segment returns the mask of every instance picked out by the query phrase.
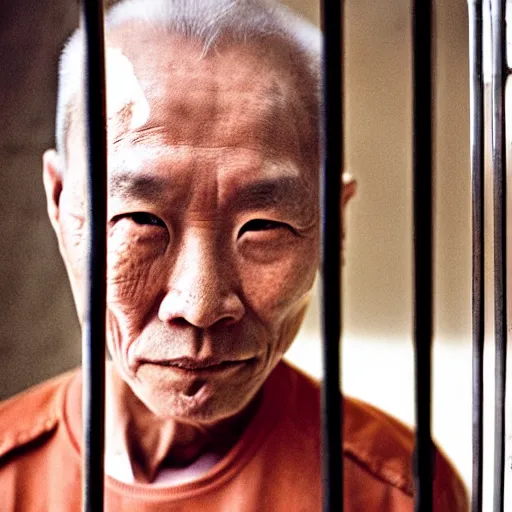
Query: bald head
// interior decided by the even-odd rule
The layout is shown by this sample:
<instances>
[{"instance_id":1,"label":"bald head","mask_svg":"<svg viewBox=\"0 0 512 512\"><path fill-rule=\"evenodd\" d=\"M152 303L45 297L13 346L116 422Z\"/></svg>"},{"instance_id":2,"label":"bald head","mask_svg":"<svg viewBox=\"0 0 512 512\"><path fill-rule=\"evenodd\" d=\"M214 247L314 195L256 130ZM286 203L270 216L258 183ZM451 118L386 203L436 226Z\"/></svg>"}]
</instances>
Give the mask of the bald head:
<instances>
[{"instance_id":1,"label":"bald head","mask_svg":"<svg viewBox=\"0 0 512 512\"><path fill-rule=\"evenodd\" d=\"M307 118L305 123L317 129L319 102L319 74L320 34L316 28L276 2L263 0L148 0L126 0L117 4L107 15L106 19L108 104L109 116L122 110L122 117L126 118L125 103L135 99L131 114L134 118L133 123L142 123L148 112L138 82L141 78L133 69L133 62L147 61L150 65L155 47L159 45L158 54L170 57L177 52L183 53L183 46L188 43L188 51L193 54L193 62L188 64L187 73L194 71L199 61L228 53L233 57L232 49L264 49L268 57L275 53L273 75L285 69L294 73L295 98L299 98ZM72 121L80 119L82 109L82 60L83 50L81 33L77 31L69 41L61 57L57 117L57 150L66 162L69 129ZM151 76L164 82L171 71L175 76L185 68L178 63L171 69L154 67ZM269 102L279 96L283 100L282 91L270 88L266 92ZM231 59L231 66L234 70L242 64ZM260 70L252 69L255 74Z\"/></svg>"},{"instance_id":2,"label":"bald head","mask_svg":"<svg viewBox=\"0 0 512 512\"><path fill-rule=\"evenodd\" d=\"M261 152L271 157L288 152L299 155L304 166L309 169L318 170L319 144L318 136L319 108L316 95L310 93L317 85L294 46L276 36L263 42L221 46L218 51L203 55L201 43L178 35L156 31L152 25L145 22L129 22L109 33L106 55L107 69L107 106L109 162L130 161L137 165L137 150L151 146L155 152L165 147L179 147L192 141L194 145L211 148L237 146L248 138L254 146L248 149ZM70 105L67 135L67 166L73 169L81 168L85 160L83 150L83 105L78 94ZM127 152L133 152L133 158L127 158Z\"/></svg>"}]
</instances>

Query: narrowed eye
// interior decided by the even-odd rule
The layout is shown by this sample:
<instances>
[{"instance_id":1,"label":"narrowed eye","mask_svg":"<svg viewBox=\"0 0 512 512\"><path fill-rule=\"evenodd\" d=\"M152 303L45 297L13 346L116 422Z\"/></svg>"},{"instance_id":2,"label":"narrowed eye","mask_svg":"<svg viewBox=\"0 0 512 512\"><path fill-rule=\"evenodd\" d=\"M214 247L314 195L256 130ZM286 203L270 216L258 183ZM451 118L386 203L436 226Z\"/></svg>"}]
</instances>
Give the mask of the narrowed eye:
<instances>
[{"instance_id":1,"label":"narrowed eye","mask_svg":"<svg viewBox=\"0 0 512 512\"><path fill-rule=\"evenodd\" d=\"M268 220L262 219L254 219L243 225L240 231L239 237L243 235L245 232L254 231L264 231L273 230L281 228L286 227L283 223L275 221Z\"/></svg>"},{"instance_id":2,"label":"narrowed eye","mask_svg":"<svg viewBox=\"0 0 512 512\"><path fill-rule=\"evenodd\" d=\"M127 218L131 220L136 224L141 225L165 227L164 223L161 219L154 215L150 213L144 212L132 212L134 213L125 214L118 217L123 218Z\"/></svg>"}]
</instances>

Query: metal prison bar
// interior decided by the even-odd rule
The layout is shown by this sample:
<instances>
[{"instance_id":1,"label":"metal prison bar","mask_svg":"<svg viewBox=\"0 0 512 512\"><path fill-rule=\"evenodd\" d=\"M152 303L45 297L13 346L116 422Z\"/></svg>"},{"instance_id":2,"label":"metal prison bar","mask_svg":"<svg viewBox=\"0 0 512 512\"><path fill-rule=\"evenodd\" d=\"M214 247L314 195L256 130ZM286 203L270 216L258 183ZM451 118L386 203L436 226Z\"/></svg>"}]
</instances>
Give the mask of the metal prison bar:
<instances>
[{"instance_id":1,"label":"metal prison bar","mask_svg":"<svg viewBox=\"0 0 512 512\"><path fill-rule=\"evenodd\" d=\"M107 165L106 120L104 42L103 17L103 0L83 0L81 14L86 46L85 67L86 141L88 173L88 198L87 211L89 231L87 310L85 315L82 349L83 383L83 469L82 502L84 512L97 512L103 510L104 495L104 444L105 370L106 294L106 243Z\"/></svg>"},{"instance_id":2,"label":"metal prison bar","mask_svg":"<svg viewBox=\"0 0 512 512\"><path fill-rule=\"evenodd\" d=\"M484 372L483 359L485 317L484 316L484 156L484 117L483 112L484 102L483 65L483 0L469 0L469 40L470 82L470 110L472 114L470 120L470 141L472 184L472 229L473 233L472 268L472 320L473 342L473 400L472 423L473 449L472 487L472 512L482 512L483 486L483 383Z\"/></svg>"},{"instance_id":3,"label":"metal prison bar","mask_svg":"<svg viewBox=\"0 0 512 512\"><path fill-rule=\"evenodd\" d=\"M414 231L414 332L415 378L416 438L414 461L415 485L415 512L432 511L432 488L433 466L431 430L431 372L433 321L432 215L432 38L432 9L431 0L414 0L412 8L413 60L413 207Z\"/></svg>"},{"instance_id":4,"label":"metal prison bar","mask_svg":"<svg viewBox=\"0 0 512 512\"><path fill-rule=\"evenodd\" d=\"M343 413L340 388L340 348L342 321L341 282L341 245L340 241L341 221L340 195L343 185L340 172L344 167L343 106L343 53L342 10L343 0L327 0L321 3L324 36L323 43L323 84L324 106L323 125L324 135L324 161L320 179L321 191L320 205L321 211L321 307L323 361L324 375L322 389L322 452L323 474L323 512L339 511L343 510L343 467L341 454Z\"/></svg>"},{"instance_id":5,"label":"metal prison bar","mask_svg":"<svg viewBox=\"0 0 512 512\"><path fill-rule=\"evenodd\" d=\"M86 130L89 196L88 212L90 231L89 256L89 294L83 341L84 401L83 510L90 512L103 511L104 395L106 280L106 139L103 12L101 0L83 0L82 16L86 45L85 73L86 81ZM325 159L321 178L323 305L323 337L325 374L323 382L323 452L324 510L331 512L343 510L341 435L342 418L339 365L340 336L341 332L340 215L341 171L343 167L343 143L342 0L324 0L322 4L324 35L324 98ZM417 435L415 460L416 488L415 509L422 512L432 510L432 444L430 430L431 386L432 301L432 153L431 46L431 2L414 0L413 11L414 73L414 213L415 309L414 320L416 364L416 395Z\"/></svg>"},{"instance_id":6,"label":"metal prison bar","mask_svg":"<svg viewBox=\"0 0 512 512\"><path fill-rule=\"evenodd\" d=\"M484 80L483 65L484 33L483 28L484 8L491 17L492 97L492 158L494 198L494 296L495 318L495 417L494 440L494 483L493 506L494 512L502 512L504 507L505 431L505 401L507 341L507 260L506 153L505 83L508 72L506 62L506 33L505 26L506 4L505 0L490 0L485 6L482 0L469 0L470 70L471 150L473 229L473 454L472 512L481 512L483 500L482 484L483 472L483 395L484 315L484 125Z\"/></svg>"},{"instance_id":7,"label":"metal prison bar","mask_svg":"<svg viewBox=\"0 0 512 512\"><path fill-rule=\"evenodd\" d=\"M506 186L505 107L505 73L506 43L505 20L506 4L505 0L491 0L492 76L492 156L494 180L494 242L495 344L495 423L494 440L495 446L494 469L494 512L504 511L505 428L505 400L507 321L507 293L506 286L507 266L506 233L507 229Z\"/></svg>"}]
</instances>

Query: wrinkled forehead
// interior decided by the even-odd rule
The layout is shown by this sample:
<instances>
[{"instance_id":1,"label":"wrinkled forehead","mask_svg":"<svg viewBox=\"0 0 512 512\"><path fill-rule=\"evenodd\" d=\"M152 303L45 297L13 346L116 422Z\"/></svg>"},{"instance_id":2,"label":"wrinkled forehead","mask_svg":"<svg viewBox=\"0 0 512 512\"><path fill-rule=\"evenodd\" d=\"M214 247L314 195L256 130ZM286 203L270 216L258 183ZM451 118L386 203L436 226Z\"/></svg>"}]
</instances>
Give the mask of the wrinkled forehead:
<instances>
[{"instance_id":1,"label":"wrinkled forehead","mask_svg":"<svg viewBox=\"0 0 512 512\"><path fill-rule=\"evenodd\" d=\"M295 161L313 172L318 168L318 106L315 92L317 86L297 50L278 37L249 43L232 43L210 48L206 52L204 44L136 22L117 29L107 38L107 104L109 153L124 152L129 146L138 145L191 146L205 148L240 147L261 152L271 157ZM78 134L83 116L76 114L72 129Z\"/></svg>"}]
</instances>

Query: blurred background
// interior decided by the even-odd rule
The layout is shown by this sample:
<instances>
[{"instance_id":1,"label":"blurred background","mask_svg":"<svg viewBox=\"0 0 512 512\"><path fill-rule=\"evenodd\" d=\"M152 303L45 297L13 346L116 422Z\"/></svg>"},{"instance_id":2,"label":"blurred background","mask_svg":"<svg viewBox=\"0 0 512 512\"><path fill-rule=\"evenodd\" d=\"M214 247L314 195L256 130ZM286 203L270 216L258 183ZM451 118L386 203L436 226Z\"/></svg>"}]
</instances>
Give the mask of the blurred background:
<instances>
[{"instance_id":1,"label":"blurred background","mask_svg":"<svg viewBox=\"0 0 512 512\"><path fill-rule=\"evenodd\" d=\"M412 425L414 421L414 400L412 330L411 57L410 34L410 6L407 0L346 0L346 143L348 168L358 181L358 193L349 210L344 289L343 391L377 404ZM41 152L54 145L54 117L57 61L60 47L77 23L77 5L69 0L0 0L0 163L2 167L0 194L0 296L3 304L0 325L0 398L5 398L48 377L79 364L80 337L68 282L46 214L41 175ZM435 266L434 435L469 484L471 472L471 263L467 19L467 6L465 0L437 1L435 8L435 54L436 108ZM304 327L287 357L310 373L321 377L318 302L315 298ZM318 4L312 0L288 0L288 4L318 24ZM492 396L488 397L486 434L492 426ZM492 446L486 445L486 463L491 464ZM487 465L485 473L490 478L493 470Z\"/></svg>"}]
</instances>

